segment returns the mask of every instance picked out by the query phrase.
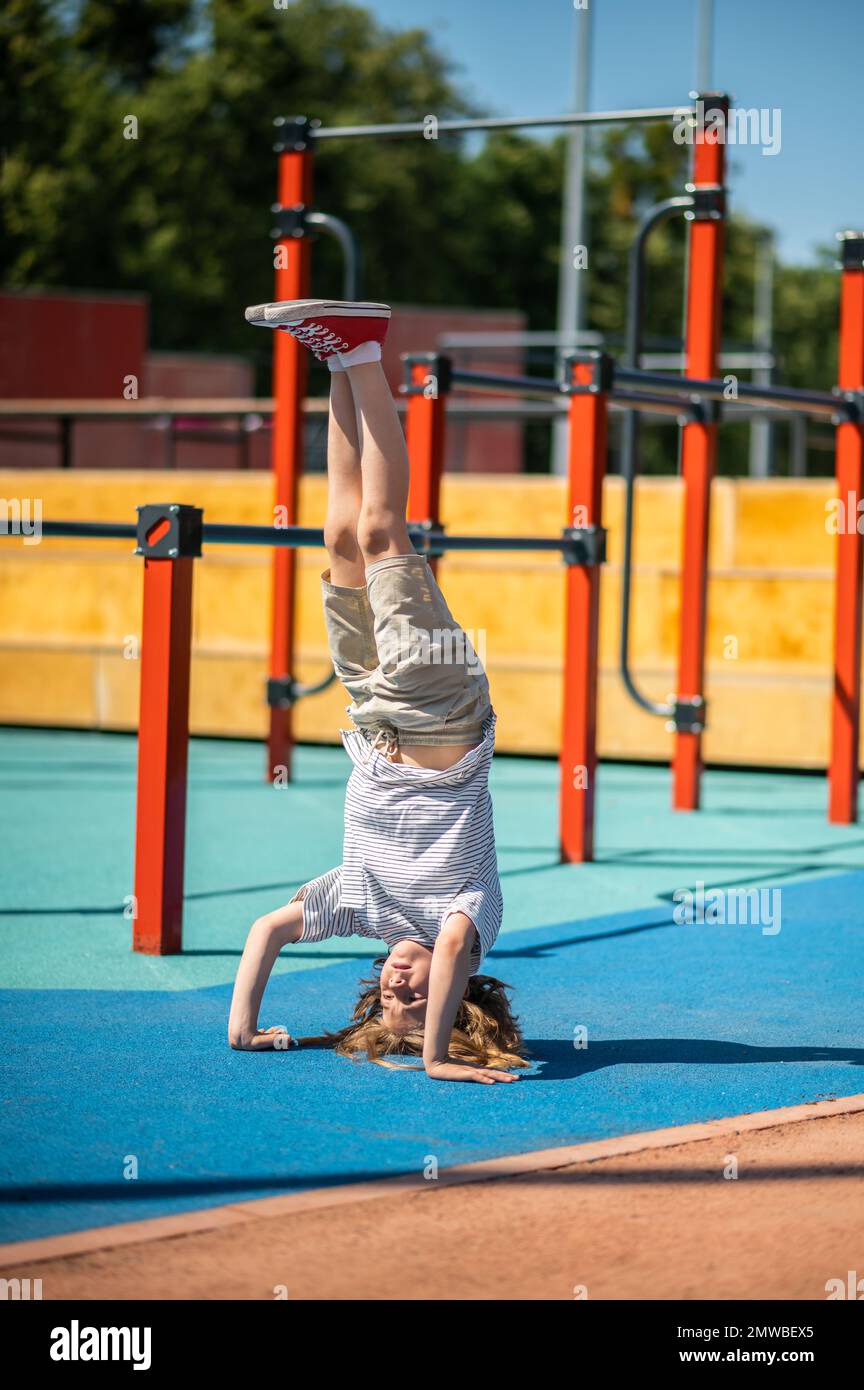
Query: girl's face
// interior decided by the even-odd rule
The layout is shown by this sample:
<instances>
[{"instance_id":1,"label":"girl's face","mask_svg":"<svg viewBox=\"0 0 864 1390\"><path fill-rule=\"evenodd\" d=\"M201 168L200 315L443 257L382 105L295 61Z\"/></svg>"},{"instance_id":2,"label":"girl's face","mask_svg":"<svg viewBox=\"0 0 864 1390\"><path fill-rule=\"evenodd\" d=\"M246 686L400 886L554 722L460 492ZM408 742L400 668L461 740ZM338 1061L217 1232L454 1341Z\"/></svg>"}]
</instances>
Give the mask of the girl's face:
<instances>
[{"instance_id":1,"label":"girl's face","mask_svg":"<svg viewBox=\"0 0 864 1390\"><path fill-rule=\"evenodd\" d=\"M382 1019L386 1027L396 1034L404 1034L423 1024L425 1020L432 953L430 949L410 940L405 940L394 946L381 970L380 983L382 1006Z\"/></svg>"}]
</instances>

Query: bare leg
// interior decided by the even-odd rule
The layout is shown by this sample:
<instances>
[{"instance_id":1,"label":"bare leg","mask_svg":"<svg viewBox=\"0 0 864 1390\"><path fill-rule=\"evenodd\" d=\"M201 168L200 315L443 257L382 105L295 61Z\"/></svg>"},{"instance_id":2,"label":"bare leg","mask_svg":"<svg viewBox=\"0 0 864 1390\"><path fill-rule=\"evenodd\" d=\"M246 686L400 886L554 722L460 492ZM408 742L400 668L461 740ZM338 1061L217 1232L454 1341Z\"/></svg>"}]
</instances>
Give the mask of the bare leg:
<instances>
[{"instance_id":1,"label":"bare leg","mask_svg":"<svg viewBox=\"0 0 864 1390\"><path fill-rule=\"evenodd\" d=\"M409 469L405 440L392 395L380 362L373 362L349 368L347 372L356 408L361 456L362 499L357 531L359 543L366 565L387 557L414 553L406 527Z\"/></svg>"},{"instance_id":2,"label":"bare leg","mask_svg":"<svg viewBox=\"0 0 864 1390\"><path fill-rule=\"evenodd\" d=\"M331 378L327 463L328 475L328 503L324 529L330 564L330 579L337 586L362 588L365 583L365 563L358 541L357 532L362 500L360 443L354 397L345 372L333 372Z\"/></svg>"},{"instance_id":3,"label":"bare leg","mask_svg":"<svg viewBox=\"0 0 864 1390\"><path fill-rule=\"evenodd\" d=\"M415 554L406 526L409 468L405 441L393 398L380 362L349 367L347 371L356 406L361 453L362 499L357 531L359 545L366 565L394 556ZM471 744L441 745L414 745L406 742L401 744L393 760L419 767L442 769L451 766L469 750Z\"/></svg>"}]
</instances>

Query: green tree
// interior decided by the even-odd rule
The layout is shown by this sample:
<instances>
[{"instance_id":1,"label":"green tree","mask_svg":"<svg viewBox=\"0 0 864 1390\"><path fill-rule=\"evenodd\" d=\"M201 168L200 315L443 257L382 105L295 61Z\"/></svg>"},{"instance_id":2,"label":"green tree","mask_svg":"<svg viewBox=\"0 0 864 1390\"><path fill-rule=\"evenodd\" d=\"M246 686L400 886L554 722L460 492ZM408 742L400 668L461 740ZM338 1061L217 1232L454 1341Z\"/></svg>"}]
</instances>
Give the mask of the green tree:
<instances>
[{"instance_id":1,"label":"green tree","mask_svg":"<svg viewBox=\"0 0 864 1390\"><path fill-rule=\"evenodd\" d=\"M458 75L425 30L389 31L351 0L291 0L280 7L255 0L7 0L0 21L0 116L2 131L0 268L8 286L134 289L151 297L153 346L256 354L261 388L267 385L271 352L265 335L250 335L242 318L245 304L271 296L273 280L269 206L275 195L272 117L303 113L334 125L476 114L460 90ZM349 221L363 246L367 291L394 302L522 309L531 328L551 328L555 318L565 141L500 131L481 141L473 137L321 142L316 161L315 204ZM638 219L649 205L684 188L688 151L670 139L668 124L609 128L594 135L588 178L588 324L620 349L625 327L628 250ZM831 385L835 364L837 275L826 263L815 270L778 266L775 291L777 348L782 378L796 384ZM645 311L647 343L672 347L680 344L686 243L683 218L660 228L650 247ZM746 346L751 341L756 247L765 230L734 214L728 224L723 341ZM323 237L316 243L313 292L333 294L342 284L338 249ZM646 469L670 469L677 462L674 429L655 425L644 432ZM733 473L746 467L746 431L724 430L720 466Z\"/></svg>"}]
</instances>

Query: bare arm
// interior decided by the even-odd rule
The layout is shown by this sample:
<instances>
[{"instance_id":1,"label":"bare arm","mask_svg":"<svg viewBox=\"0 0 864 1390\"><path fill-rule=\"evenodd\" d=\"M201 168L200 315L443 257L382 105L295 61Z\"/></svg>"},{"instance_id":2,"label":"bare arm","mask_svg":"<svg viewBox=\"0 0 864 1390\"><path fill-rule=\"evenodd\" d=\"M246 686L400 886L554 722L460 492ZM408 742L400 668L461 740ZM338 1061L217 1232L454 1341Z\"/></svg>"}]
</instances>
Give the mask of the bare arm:
<instances>
[{"instance_id":1,"label":"bare arm","mask_svg":"<svg viewBox=\"0 0 864 1390\"><path fill-rule=\"evenodd\" d=\"M299 941L303 925L302 902L292 902L274 912L257 919L251 927L239 966L235 983L229 1020L229 1044L237 1050L268 1050L280 1047L288 1035L281 1029L263 1031L258 1029L258 1016L264 992L274 964L283 946Z\"/></svg>"},{"instance_id":2,"label":"bare arm","mask_svg":"<svg viewBox=\"0 0 864 1390\"><path fill-rule=\"evenodd\" d=\"M449 1057L449 1045L454 1022L470 976L471 957L477 930L472 921L464 913L454 913L447 920L435 943L432 959L424 1036L423 1061L427 1075L436 1080L472 1081L490 1084L500 1081L513 1081L518 1078L508 1073L451 1061Z\"/></svg>"}]
</instances>

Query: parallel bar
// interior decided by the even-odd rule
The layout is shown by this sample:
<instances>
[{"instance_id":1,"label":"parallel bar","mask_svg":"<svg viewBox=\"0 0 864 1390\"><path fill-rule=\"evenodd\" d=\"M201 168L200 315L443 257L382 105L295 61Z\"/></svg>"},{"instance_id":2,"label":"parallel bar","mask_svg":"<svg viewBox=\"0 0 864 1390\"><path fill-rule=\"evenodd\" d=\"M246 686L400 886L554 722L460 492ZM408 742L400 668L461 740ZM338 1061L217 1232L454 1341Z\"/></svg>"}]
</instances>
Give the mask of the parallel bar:
<instances>
[{"instance_id":1,"label":"parallel bar","mask_svg":"<svg viewBox=\"0 0 864 1390\"><path fill-rule=\"evenodd\" d=\"M540 551L563 553L570 550L571 542L566 538L527 536L461 536L432 531L419 532L414 528L409 527L409 534L414 544L428 545L435 549L459 551L508 552Z\"/></svg>"},{"instance_id":2,"label":"parallel bar","mask_svg":"<svg viewBox=\"0 0 864 1390\"><path fill-rule=\"evenodd\" d=\"M566 553L572 549L572 540L566 537L521 535L450 535L442 530L425 528L415 524L408 524L409 535L418 549L469 551ZM283 527L221 523L204 523L202 530L204 545L268 546L284 550L324 547L323 529L297 526ZM61 537L136 539L135 524L106 522L66 521L42 522L42 534ZM15 534L2 525L0 534Z\"/></svg>"},{"instance_id":3,"label":"parallel bar","mask_svg":"<svg viewBox=\"0 0 864 1390\"><path fill-rule=\"evenodd\" d=\"M94 539L136 539L137 530L134 523L122 523L95 521L55 521L45 520L40 523L41 534L45 536L72 537L82 537Z\"/></svg>"},{"instance_id":4,"label":"parallel bar","mask_svg":"<svg viewBox=\"0 0 864 1390\"><path fill-rule=\"evenodd\" d=\"M834 673L828 819L833 824L849 824L857 821L860 774L859 760L862 651L864 540L858 529L864 495L864 423L843 422L836 431L836 478L839 501L835 591L834 649ZM841 280L839 359L839 386L853 390L864 388L864 234L849 234L843 236L844 264Z\"/></svg>"},{"instance_id":5,"label":"parallel bar","mask_svg":"<svg viewBox=\"0 0 864 1390\"><path fill-rule=\"evenodd\" d=\"M732 408L737 402L727 399L728 384L720 379L703 379L627 367L615 364L613 371L612 403L646 411L672 414L685 413L697 399L714 400ZM761 386L747 382L739 382L735 390L743 408L748 405L762 405L767 409L775 407L785 412L830 417L857 418L856 404L839 394L780 386ZM474 371L456 367L452 375L453 385L466 388L551 396L567 394L560 382L552 379ZM572 354L576 360L589 360L589 352Z\"/></svg>"},{"instance_id":6,"label":"parallel bar","mask_svg":"<svg viewBox=\"0 0 864 1390\"><path fill-rule=\"evenodd\" d=\"M270 546L285 550L323 547L323 528L300 527L295 525L283 526L248 525L224 523L205 523L203 527L203 539L205 544L224 544L258 546Z\"/></svg>"},{"instance_id":7,"label":"parallel bar","mask_svg":"<svg viewBox=\"0 0 864 1390\"><path fill-rule=\"evenodd\" d=\"M683 396L651 392L621 391L613 386L612 404L619 408L627 407L628 411L666 414L679 418L688 416L696 418L700 409L698 401L689 400Z\"/></svg>"},{"instance_id":8,"label":"parallel bar","mask_svg":"<svg viewBox=\"0 0 864 1390\"><path fill-rule=\"evenodd\" d=\"M454 385L480 389L512 392L517 391L559 396L563 394L561 382L551 378L538 378L530 376L500 374L475 371L469 369L455 368L452 373L452 381Z\"/></svg>"},{"instance_id":9,"label":"parallel bar","mask_svg":"<svg viewBox=\"0 0 864 1390\"><path fill-rule=\"evenodd\" d=\"M312 129L314 139L370 138L396 138L417 134L433 140L432 129L436 134L503 129L564 127L646 122L677 118L692 114L694 108L686 104L681 106L628 109L598 112L574 113L543 117L514 117L438 120L432 125L430 119L422 121L354 126L321 127Z\"/></svg>"},{"instance_id":10,"label":"parallel bar","mask_svg":"<svg viewBox=\"0 0 864 1390\"><path fill-rule=\"evenodd\" d=\"M840 396L827 392L779 386L762 386L747 382L738 382L736 389L738 398L745 402L783 406L797 412L830 415L854 412L854 406ZM696 395L730 404L735 403L726 399L727 386L722 380L681 376L616 365L614 373L616 398L618 385L679 393L689 395Z\"/></svg>"},{"instance_id":11,"label":"parallel bar","mask_svg":"<svg viewBox=\"0 0 864 1390\"><path fill-rule=\"evenodd\" d=\"M189 690L191 649L193 558L144 560L144 582L138 744L138 777L133 938L134 951L162 955L178 953L182 948L182 927L189 717Z\"/></svg>"},{"instance_id":12,"label":"parallel bar","mask_svg":"<svg viewBox=\"0 0 864 1390\"><path fill-rule=\"evenodd\" d=\"M749 382L738 382L739 402L725 399L726 384L721 380L702 381L669 373L615 365L612 403L633 401L638 406L642 400L695 396L718 400L729 411L760 405L790 414L799 413L821 416L842 415L854 418L856 405L839 394L780 386L761 387ZM0 401L0 419L69 419L85 422L203 417L222 419L232 417L268 417L275 409L273 397L250 397L224 400L178 399L131 401L122 409L116 403L16 400ZM508 375L454 368L454 384L510 393L523 388L540 396L566 396L559 382L550 378ZM455 398L448 403L448 412L457 415L483 414L498 408L494 402ZM324 397L310 397L302 402L304 414L327 414L328 400ZM574 350L576 360L590 360L590 352ZM396 406L402 412L408 407L401 397ZM223 434L208 434L207 439L222 440ZM182 431L181 441L192 437L192 432ZM45 436L45 442L54 440L56 436ZM0 424L4 438L9 432ZM536 403L525 401L526 409Z\"/></svg>"},{"instance_id":13,"label":"parallel bar","mask_svg":"<svg viewBox=\"0 0 864 1390\"><path fill-rule=\"evenodd\" d=\"M718 424L693 419L682 428L681 465L685 490L677 688L676 698L691 701L704 698L709 532L711 485L716 465ZM723 219L697 218L689 222L685 348L688 378L696 383L715 380L721 336L724 229ZM709 108L713 119L718 111L728 114L729 101L726 96L711 94L700 108L703 122L695 132L692 185L697 195L700 187L723 188L726 144L703 119ZM676 730L673 757L673 807L677 810L694 810L699 808L702 764L702 736L699 730Z\"/></svg>"},{"instance_id":14,"label":"parallel bar","mask_svg":"<svg viewBox=\"0 0 864 1390\"><path fill-rule=\"evenodd\" d=\"M496 551L546 551L564 553L570 545L567 539L547 536L470 536L450 535L443 531L435 529L428 530L415 524L409 524L408 529L412 542L421 549ZM265 545L288 549L323 546L323 529L299 527L284 528L250 525L235 525L224 523L205 523L203 527L203 544Z\"/></svg>"},{"instance_id":15,"label":"parallel bar","mask_svg":"<svg viewBox=\"0 0 864 1390\"><path fill-rule=\"evenodd\" d=\"M585 862L593 859L596 767L596 723L599 638L599 567L570 565L567 570L562 735L560 766L559 835L561 859L565 862ZM569 413L568 490L568 526L602 525L602 492L607 450L607 395L601 391L571 395ZM573 382L582 385L591 381L592 369L588 364L573 364Z\"/></svg>"}]
</instances>

